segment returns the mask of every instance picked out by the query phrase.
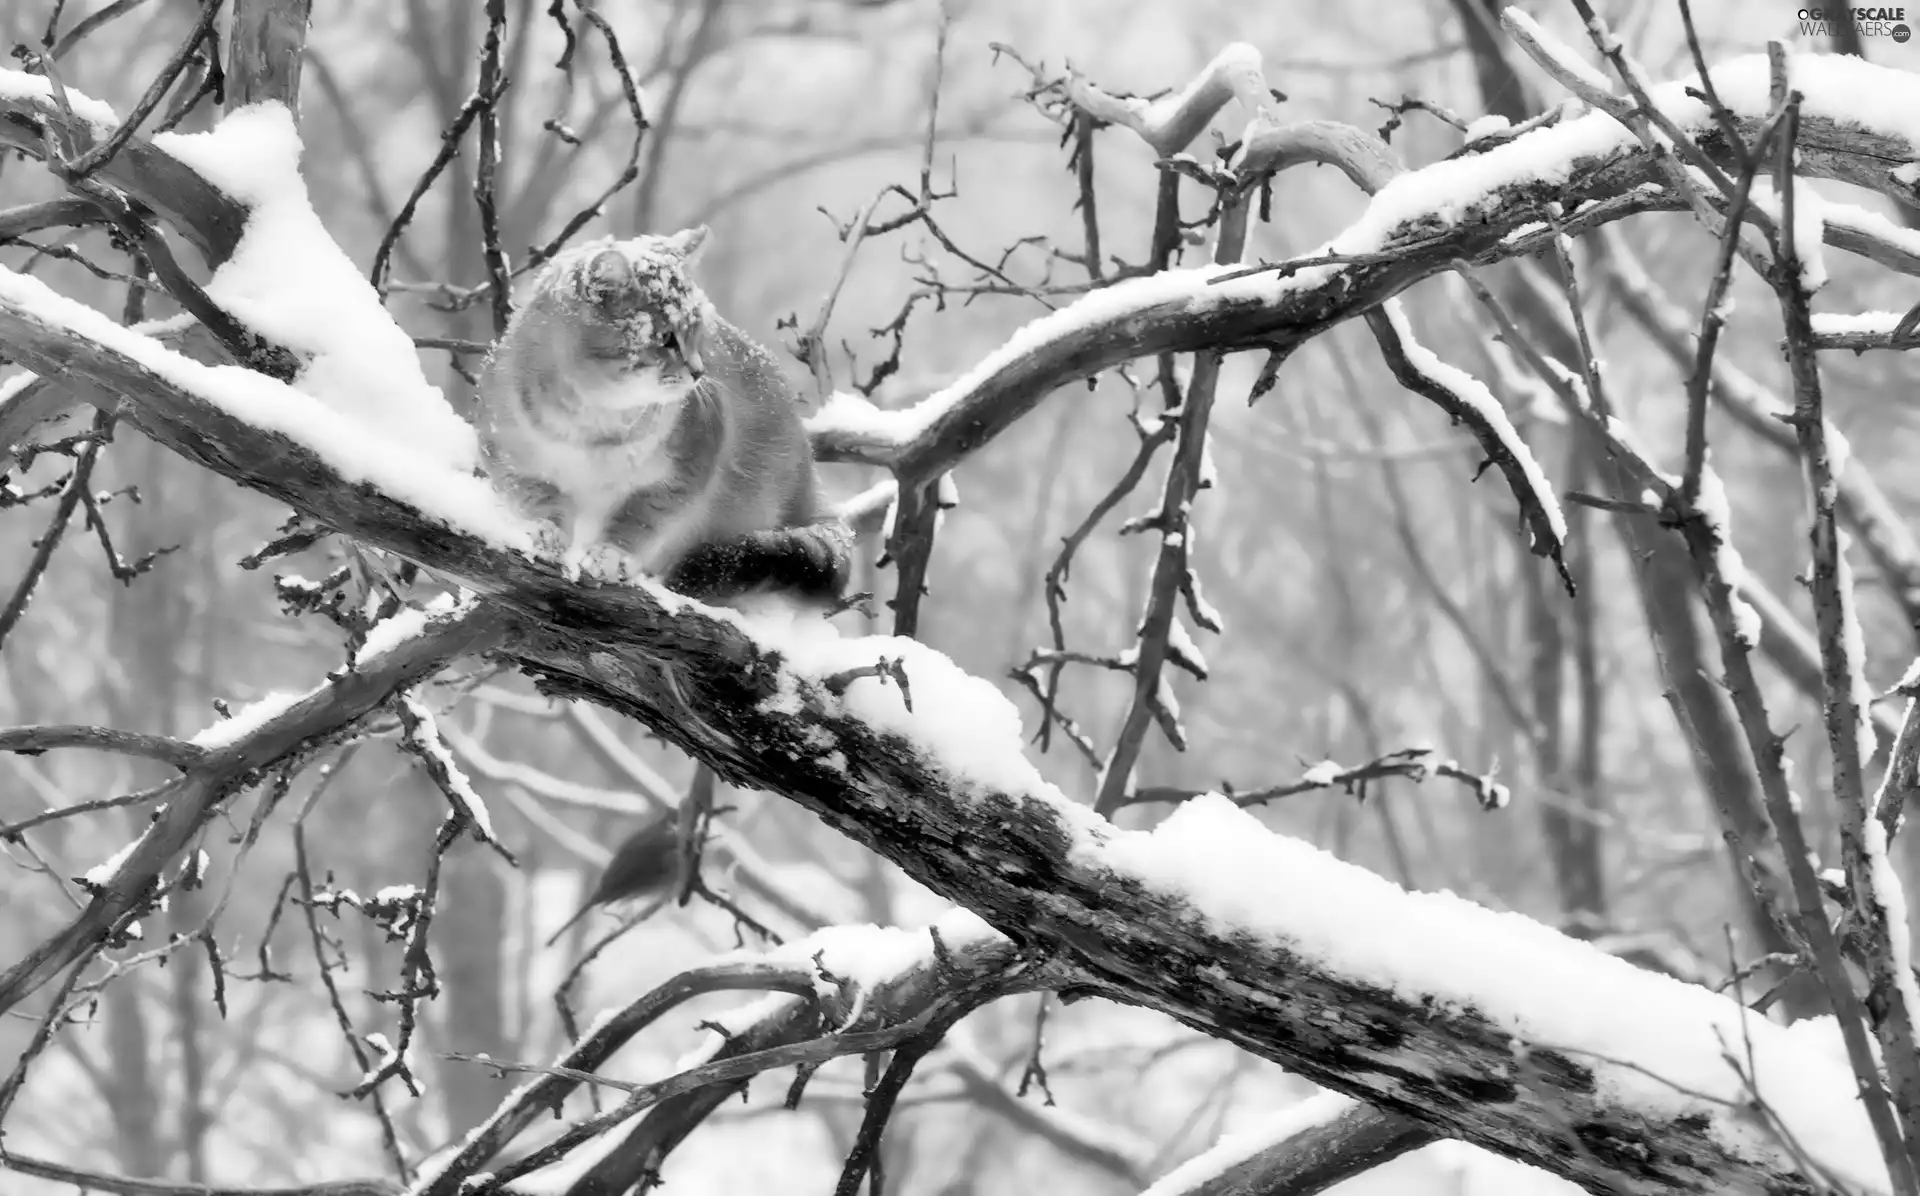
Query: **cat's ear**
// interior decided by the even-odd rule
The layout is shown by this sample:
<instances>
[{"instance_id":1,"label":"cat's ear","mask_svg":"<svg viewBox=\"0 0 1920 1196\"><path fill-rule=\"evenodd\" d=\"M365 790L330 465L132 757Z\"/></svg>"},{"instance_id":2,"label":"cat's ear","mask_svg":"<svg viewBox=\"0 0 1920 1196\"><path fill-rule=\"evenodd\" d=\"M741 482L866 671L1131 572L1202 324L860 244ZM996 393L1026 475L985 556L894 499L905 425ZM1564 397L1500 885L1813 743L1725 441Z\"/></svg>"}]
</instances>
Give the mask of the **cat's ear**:
<instances>
[{"instance_id":1,"label":"cat's ear","mask_svg":"<svg viewBox=\"0 0 1920 1196\"><path fill-rule=\"evenodd\" d=\"M687 266L695 265L709 237L709 227L703 224L679 231L666 239L668 248L682 259Z\"/></svg>"}]
</instances>

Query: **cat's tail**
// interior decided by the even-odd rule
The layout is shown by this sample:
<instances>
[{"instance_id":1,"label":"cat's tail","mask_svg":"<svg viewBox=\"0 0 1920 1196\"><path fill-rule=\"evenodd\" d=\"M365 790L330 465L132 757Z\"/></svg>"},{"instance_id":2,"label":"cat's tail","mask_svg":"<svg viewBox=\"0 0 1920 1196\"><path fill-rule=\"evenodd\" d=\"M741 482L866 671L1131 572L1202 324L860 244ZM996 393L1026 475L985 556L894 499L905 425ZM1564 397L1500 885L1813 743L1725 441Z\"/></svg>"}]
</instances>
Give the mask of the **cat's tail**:
<instances>
[{"instance_id":1,"label":"cat's tail","mask_svg":"<svg viewBox=\"0 0 1920 1196\"><path fill-rule=\"evenodd\" d=\"M779 593L794 599L831 608L839 604L851 574L853 531L844 521L834 518L794 527L761 531L697 547L675 566L665 582L672 590L703 602L720 603L756 594Z\"/></svg>"}]
</instances>

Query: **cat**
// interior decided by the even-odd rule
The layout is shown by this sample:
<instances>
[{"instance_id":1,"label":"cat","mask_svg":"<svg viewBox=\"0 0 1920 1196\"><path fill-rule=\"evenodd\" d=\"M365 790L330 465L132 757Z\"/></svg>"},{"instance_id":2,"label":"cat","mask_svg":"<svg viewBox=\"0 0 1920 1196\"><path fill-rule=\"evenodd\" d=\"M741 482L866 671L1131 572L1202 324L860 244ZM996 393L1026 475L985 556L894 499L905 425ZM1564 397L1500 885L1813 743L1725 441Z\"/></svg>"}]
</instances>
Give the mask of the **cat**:
<instances>
[{"instance_id":1,"label":"cat","mask_svg":"<svg viewBox=\"0 0 1920 1196\"><path fill-rule=\"evenodd\" d=\"M689 272L709 233L702 225L669 235L598 241L557 255L538 275L487 361L479 381L479 417L489 474L523 511L543 522L541 553L558 555L567 574L626 582L643 573L690 597L717 601L767 590L837 603L849 577L851 531L824 509L812 452L794 393L771 354L718 314Z\"/></svg>"}]
</instances>

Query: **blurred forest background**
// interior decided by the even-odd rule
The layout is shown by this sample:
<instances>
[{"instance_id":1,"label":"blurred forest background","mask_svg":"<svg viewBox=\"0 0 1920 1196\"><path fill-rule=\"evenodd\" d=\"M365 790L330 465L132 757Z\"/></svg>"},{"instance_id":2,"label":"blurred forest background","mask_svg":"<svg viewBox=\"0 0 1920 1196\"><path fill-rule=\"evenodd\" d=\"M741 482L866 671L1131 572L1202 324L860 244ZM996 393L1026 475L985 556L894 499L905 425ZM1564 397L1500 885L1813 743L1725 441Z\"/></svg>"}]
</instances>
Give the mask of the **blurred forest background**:
<instances>
[{"instance_id":1,"label":"blurred forest background","mask_svg":"<svg viewBox=\"0 0 1920 1196\"><path fill-rule=\"evenodd\" d=\"M1462 785L1395 779L1268 802L1269 824L1414 887L1446 889L1643 950L1709 983L1755 955L1719 829L1662 684L1616 517L1570 507L1580 599L1570 601L1516 527L1514 498L1496 477L1469 484L1480 455L1468 436L1393 382L1363 328L1322 335L1285 364L1274 392L1248 407L1258 356L1228 361L1212 446L1217 482L1196 506L1198 571L1228 631L1200 638L1211 677L1176 676L1187 750L1150 735L1138 766L1141 786L1256 788L1294 781L1322 758L1352 765L1423 745L1512 787L1511 807L1486 813ZM935 65L940 9L926 0L602 0L647 96L638 176L587 235L713 227L701 278L718 308L765 343L790 346L833 284L845 250L835 232L890 182L917 190L933 80L941 78L933 182L958 192L935 210L951 242L1027 285L1079 284L1080 216L1060 129L1021 98L1033 77L993 43L1056 75L1065 62L1110 91L1177 88L1229 41L1258 46L1289 117L1385 124L1384 102L1414 94L1471 119L1486 112L1457 7L1443 0L1358 5L1197 0L952 0L943 70ZM378 1128L364 1104L338 1098L361 1074L315 976L314 947L287 901L294 843L281 834L239 853L254 797L210 843L211 880L127 950L85 1024L61 1035L7 1120L7 1147L125 1174L228 1184L292 1184L383 1170ZM271 537L285 511L126 433L103 458L104 511L127 557L178 546L130 584L115 582L77 520L0 660L0 723L90 723L188 737L229 703L308 684L341 659L337 628L281 613L270 573L323 576L342 562L320 550L249 573L235 561ZM583 938L542 945L661 786L683 788L689 763L602 711L568 711L504 676L482 682L441 719L522 867L468 844L449 857L434 938L444 991L422 1029L422 1097L386 1090L405 1148L415 1156L458 1138L493 1107L510 1083L445 1051L540 1062L564 1039L552 998ZM923 1068L888 1135L887 1176L897 1193L1124 1193L1310 1087L1155 1015L1089 1001L1049 1013L1044 1054L1054 1100L1014 1094L1034 1042L1036 998L975 1014ZM1156 410L1151 361L1131 373L1063 391L962 468L933 565L920 635L974 673L1002 679L1050 640L1044 585L1062 541L1136 455L1132 409ZM299 119L314 206L355 260L365 264L471 87L483 17L477 0L339 0L316 6ZM633 132L601 42L583 35L570 88L544 4L511 0L509 27L533 32L512 50L501 218L510 250L541 242L624 167ZM664 1176L672 1192L828 1191L860 1117L860 1063L844 1059L821 1072L796 1113L769 1076L672 1155ZM787 934L818 921L919 925L945 904L777 797L727 792L728 821L765 861L741 903ZM347 754L317 801L311 775L292 788L313 877L359 894L417 880L445 802L409 756L375 741ZM72 915L76 877L120 848L149 814L139 804L52 823L0 848L0 956L12 960ZM1751 568L1804 619L1805 493L1794 459L1715 415L1716 464L1732 490L1735 538ZM827 330L836 385L849 386L888 354L883 328L933 279L965 289L979 276L917 226L862 246ZM1825 355L1832 416L1903 515L1916 515L1911 362L1877 353ZM979 294L917 303L883 407L928 394L1066 295ZM1071 648L1109 657L1131 645L1155 545L1113 529L1155 501L1151 480L1077 554L1063 611ZM1588 312L1625 415L1671 466L1679 457L1682 376L1622 301L1610 268L1594 270ZM698 904L648 921L595 960L573 997L585 1017L737 942L731 917ZM126 111L198 14L188 0L151 0L61 58L67 83ZM0 823L155 783L151 762L85 752L0 758ZM396 283L485 279L467 153L427 199L393 260ZM1284 173L1247 254L1272 260L1311 249L1356 216L1365 200L1335 171ZM1558 1192L1559 1181L1444 1143L1352 1183L1349 1192ZM1144 260L1158 174L1139 139L1115 130L1098 142L1098 210L1106 253ZM1619 242L1694 322L1714 244L1684 215L1648 215L1617 226ZM356 1027L389 1033L398 953L364 916L322 917ZM1436 278L1407 297L1424 344L1484 378L1489 327L1452 279ZM1694 7L1713 61L1795 34L1789 0L1701 0ZM1602 9L1657 78L1688 72L1670 0L1617 0ZM1745 277L1724 359L1783 389L1774 305ZM628 1079L665 1074L729 997L712 997L637 1039L610 1071ZM1915 631L1884 587L1863 585L1871 680L1889 687L1915 655ZM1100 744L1110 742L1132 692L1123 673L1071 668L1063 707ZM1769 701L1803 779L1825 776L1815 702L1783 675L1768 674ZM1837 256L1819 310L1905 309L1914 297L1863 260ZM488 340L485 304L447 313L428 288L396 290L391 307L416 337ZM105 310L119 311L125 287L18 243L0 257ZM1559 489L1583 486L1553 411L1516 406L1514 414ZM1415 165L1457 149L1460 132L1413 111L1391 141ZM173 933L193 934L222 900L223 1013L199 947L149 955ZM1041 765L1067 792L1092 799L1095 770L1059 735ZM0 209L57 194L36 163L0 165ZM46 522L39 506L0 518L0 559L23 563ZM0 4L3 44L39 43L51 4ZM439 382L465 403L472 356L424 349ZM1568 9L1536 2L1538 19L1582 46ZM1920 49L1880 40L1870 52L1892 66L1920 64ZM0 1025L0 1060L16 1057L33 1025ZM48 457L15 482L31 490L67 467ZM875 478L832 466L834 490L849 495ZM1920 866L1912 834L1899 839L1909 886ZM1831 852L1830 805L1806 802ZM1119 816L1142 826L1169 808L1143 804ZM9 1175L7 1191L66 1191ZM1031 695L1002 680L1037 728Z\"/></svg>"}]
</instances>

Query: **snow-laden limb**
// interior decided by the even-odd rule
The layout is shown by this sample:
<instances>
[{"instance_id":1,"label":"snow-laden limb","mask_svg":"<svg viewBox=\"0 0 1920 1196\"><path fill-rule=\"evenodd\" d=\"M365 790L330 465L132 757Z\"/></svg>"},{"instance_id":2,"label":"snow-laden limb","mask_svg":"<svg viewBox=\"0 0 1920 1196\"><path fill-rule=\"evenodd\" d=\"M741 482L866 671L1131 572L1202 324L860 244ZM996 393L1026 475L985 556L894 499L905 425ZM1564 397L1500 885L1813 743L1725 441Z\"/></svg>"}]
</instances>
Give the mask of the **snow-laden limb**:
<instances>
[{"instance_id":1,"label":"snow-laden limb","mask_svg":"<svg viewBox=\"0 0 1920 1196\"><path fill-rule=\"evenodd\" d=\"M884 464L912 480L936 476L1020 419L1055 389L1143 355L1233 345L1288 351L1334 324L1362 313L1415 283L1460 263L1483 264L1532 250L1556 200L1565 205L1570 226L1596 213L1603 219L1687 205L1665 183L1645 146L1611 115L1596 111L1524 134L1483 153L1445 160L1391 177L1347 230L1296 260L1312 262L1334 254L1355 260L1239 274L1213 266L1176 270L1114 284L1028 324L956 381L908 408L882 413L851 403L831 406L813 419L816 448L822 458ZM1802 171L1912 198L1899 169L1920 159L1920 76L1839 56L1793 56L1793 79L1807 96L1799 145ZM1752 137L1770 113L1768 62L1759 55L1732 60L1712 73L1744 136ZM1726 154L1707 105L1687 95L1684 81L1652 89L1665 115L1698 138L1707 154ZM1843 249L1863 244L1858 221L1835 221L1828 212L1824 236Z\"/></svg>"},{"instance_id":2,"label":"snow-laden limb","mask_svg":"<svg viewBox=\"0 0 1920 1196\"><path fill-rule=\"evenodd\" d=\"M504 620L496 610L468 606L425 625L415 637L381 656L376 667L340 672L305 693L266 698L196 736L192 742L204 750L184 775L171 784L163 809L93 893L89 903L73 922L0 974L0 1011L11 1009L102 940L106 933L142 908L157 877L181 855L224 801L254 781L260 771L351 726L399 691L444 667L449 659L484 646L498 637Z\"/></svg>"},{"instance_id":3,"label":"snow-laden limb","mask_svg":"<svg viewBox=\"0 0 1920 1196\"><path fill-rule=\"evenodd\" d=\"M440 468L470 472L478 462L477 435L426 379L412 341L390 317L370 283L327 232L311 206L299 168L303 147L290 112L279 103L265 103L231 113L210 132L156 135L150 143L242 206L246 214L241 238L204 288L209 297L253 332L295 352L303 364L291 384L355 423L361 435L404 444Z\"/></svg>"},{"instance_id":4,"label":"snow-laden limb","mask_svg":"<svg viewBox=\"0 0 1920 1196\"><path fill-rule=\"evenodd\" d=\"M1346 1093L1416 1114L1446 1131L1578 1181L1618 1183L1621 1167L1645 1190L1711 1178L1730 1192L1805 1181L1767 1119L1786 1125L1799 1151L1871 1192L1885 1188L1845 1062L1805 1047L1723 997L1642 971L1515 915L1493 913L1446 895L1414 895L1296 841L1273 835L1221 797L1188 802L1154 833L1118 831L1044 782L1023 757L1017 714L990 684L966 677L935 652L907 641L759 630L738 622L750 642L722 650L760 662L726 677L720 668L685 668L677 691L695 717L675 723L649 702L626 707L736 779L775 786L1009 932L1071 946L1075 957L1116 998L1149 1005ZM581 667L543 660L551 684L608 697L646 688L604 653ZM834 694L825 681L875 654L904 658L916 699L909 713L894 690L864 678ZM1564 1137L1567 1123L1605 1127L1582 1147ZM1759 1077L1744 1075L1749 1041ZM1766 1113L1754 1113L1750 1083Z\"/></svg>"},{"instance_id":5,"label":"snow-laden limb","mask_svg":"<svg viewBox=\"0 0 1920 1196\"><path fill-rule=\"evenodd\" d=\"M1920 273L1920 231L1902 225L1879 213L1851 204L1823 197L1822 205L1826 239L1838 248L1866 257L1901 273Z\"/></svg>"},{"instance_id":6,"label":"snow-laden limb","mask_svg":"<svg viewBox=\"0 0 1920 1196\"><path fill-rule=\"evenodd\" d=\"M150 435L174 446L181 424L229 429L215 439L231 448L246 440L249 449L282 459L295 448L318 455L350 487L367 487L396 508L393 517L414 523L425 520L525 552L533 546L533 529L486 481L404 443L367 434L364 423L291 386L240 367L203 365L54 291L36 279L0 267L0 343L40 373L60 373L63 382L102 407L119 410ZM140 396L145 402L122 403L121 395Z\"/></svg>"},{"instance_id":7,"label":"snow-laden limb","mask_svg":"<svg viewBox=\"0 0 1920 1196\"><path fill-rule=\"evenodd\" d=\"M475 838L491 847L511 865L515 859L495 834L489 809L459 765L440 732L437 721L429 708L412 692L397 697L394 706L402 727L401 744L421 761L431 779L447 798L455 817L463 820Z\"/></svg>"},{"instance_id":8,"label":"snow-laden limb","mask_svg":"<svg viewBox=\"0 0 1920 1196\"><path fill-rule=\"evenodd\" d=\"M46 78L11 69L0 69L0 102L12 102L25 106L29 105L50 111L58 111L63 101L55 95L51 81ZM82 94L70 88L64 88L64 105L77 118L98 131L108 133L121 122L110 105Z\"/></svg>"},{"instance_id":9,"label":"snow-laden limb","mask_svg":"<svg viewBox=\"0 0 1920 1196\"><path fill-rule=\"evenodd\" d=\"M1902 326L1906 313L1881 310L1853 313L1816 313L1812 316L1813 348L1827 350L1840 349L1858 352L1877 349L1905 350L1920 347L1920 336Z\"/></svg>"},{"instance_id":10,"label":"snow-laden limb","mask_svg":"<svg viewBox=\"0 0 1920 1196\"><path fill-rule=\"evenodd\" d=\"M509 1095L493 1115L450 1151L425 1165L408 1196L457 1196L466 1178L485 1168L498 1153L537 1120L555 1112L578 1084L577 1075L594 1070L645 1028L692 997L720 991L763 991L769 995L707 1021L721 1028L675 1066L675 1072L751 1061L755 1055L818 1041L832 1034L908 1025L943 1003L977 994L1001 995L1059 986L1072 972L1026 961L1013 944L964 911L956 910L930 928L833 927L766 953L741 952L678 975L634 1001L599 1018L570 1050ZM623 1191L713 1111L741 1091L744 1079L709 1084L672 1096L644 1112L622 1143L589 1167L604 1191Z\"/></svg>"},{"instance_id":11,"label":"snow-laden limb","mask_svg":"<svg viewBox=\"0 0 1920 1196\"><path fill-rule=\"evenodd\" d=\"M279 103L264 103L230 113L212 132L134 138L106 166L104 176L150 204L195 240L215 272L205 288L208 299L269 346L291 352L300 365L292 383L356 424L361 437L388 440L441 467L469 472L478 460L477 436L425 376L411 340L388 315L375 291L323 227L308 200L299 168L302 146L290 112ZM41 79L0 70L0 145L32 126L63 128L84 152L89 134L54 108ZM44 146L23 142L18 148L44 153Z\"/></svg>"},{"instance_id":12,"label":"snow-laden limb","mask_svg":"<svg viewBox=\"0 0 1920 1196\"><path fill-rule=\"evenodd\" d=\"M1520 503L1521 512L1532 532L1532 552L1552 560L1570 589L1573 583L1564 557L1567 528L1557 497L1531 452L1489 389L1479 380L1440 359L1417 341L1398 301L1390 299L1366 317L1387 365L1401 385L1440 406L1456 422L1465 423L1487 454L1488 462L1500 469Z\"/></svg>"}]
</instances>

